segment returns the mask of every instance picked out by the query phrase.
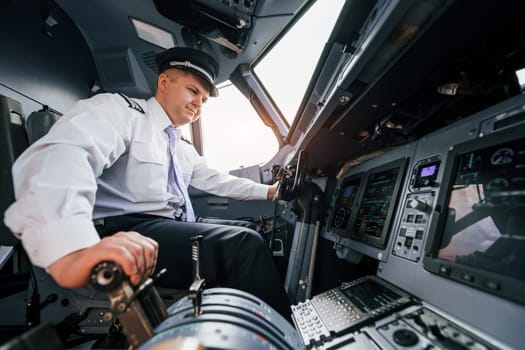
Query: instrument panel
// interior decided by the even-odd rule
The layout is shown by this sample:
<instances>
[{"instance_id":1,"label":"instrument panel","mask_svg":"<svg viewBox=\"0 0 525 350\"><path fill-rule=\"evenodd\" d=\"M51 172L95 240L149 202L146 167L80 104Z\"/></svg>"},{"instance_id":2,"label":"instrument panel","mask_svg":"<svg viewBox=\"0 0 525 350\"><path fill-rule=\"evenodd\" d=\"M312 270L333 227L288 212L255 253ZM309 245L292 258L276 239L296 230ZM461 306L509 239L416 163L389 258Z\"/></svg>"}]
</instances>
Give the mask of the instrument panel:
<instances>
[{"instance_id":1,"label":"instrument panel","mask_svg":"<svg viewBox=\"0 0 525 350\"><path fill-rule=\"evenodd\" d=\"M343 283L340 287L326 291L302 303L292 306L294 324L298 330L304 345L308 348L320 345L337 337L391 313L412 302L410 296L401 290L374 276L367 276L361 279L347 283Z\"/></svg>"},{"instance_id":2,"label":"instrument panel","mask_svg":"<svg viewBox=\"0 0 525 350\"><path fill-rule=\"evenodd\" d=\"M382 348L415 349L434 347L441 348L489 349L502 347L507 342L516 346L519 337L514 324L524 322L523 299L525 292L521 253L512 253L521 250L523 219L516 213L523 212L524 201L523 182L525 125L523 115L525 97L518 96L410 144L344 169L338 176L332 194L325 228L321 235L334 243L333 248L338 256L354 264L363 256L378 260L377 278L403 291L412 301L403 305L396 313L374 318L361 310L337 288L312 297L294 308L294 318L298 323L305 314L318 328L311 329L298 327L305 345L334 349L352 346L367 348L366 342L372 340ZM375 220L379 213L384 214L385 202L394 208L389 222ZM401 160L405 161L406 170L394 176L385 171ZM383 234L384 244L376 244L373 232ZM388 188L398 175L399 187L395 191ZM496 254L507 257L496 262L489 257ZM498 315L505 309L506 322ZM382 225L387 227L383 233L377 228ZM456 316L463 321L450 322ZM484 309L477 307L482 302Z\"/></svg>"}]
</instances>

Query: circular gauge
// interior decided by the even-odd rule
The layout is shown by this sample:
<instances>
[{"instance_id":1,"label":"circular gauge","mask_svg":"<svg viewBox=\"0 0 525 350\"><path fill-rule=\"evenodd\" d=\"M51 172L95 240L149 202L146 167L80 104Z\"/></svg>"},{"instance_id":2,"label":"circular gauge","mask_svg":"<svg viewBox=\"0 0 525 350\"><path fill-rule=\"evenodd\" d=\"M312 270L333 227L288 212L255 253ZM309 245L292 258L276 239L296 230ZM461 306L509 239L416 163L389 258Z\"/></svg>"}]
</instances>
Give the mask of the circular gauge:
<instances>
[{"instance_id":1,"label":"circular gauge","mask_svg":"<svg viewBox=\"0 0 525 350\"><path fill-rule=\"evenodd\" d=\"M347 212L345 209L341 208L339 208L334 217L333 225L337 228L342 228L343 226L346 222Z\"/></svg>"},{"instance_id":2,"label":"circular gauge","mask_svg":"<svg viewBox=\"0 0 525 350\"><path fill-rule=\"evenodd\" d=\"M513 160L514 152L512 149L508 148L501 148L494 152L491 157L491 163L494 165L499 165L511 163Z\"/></svg>"}]
</instances>

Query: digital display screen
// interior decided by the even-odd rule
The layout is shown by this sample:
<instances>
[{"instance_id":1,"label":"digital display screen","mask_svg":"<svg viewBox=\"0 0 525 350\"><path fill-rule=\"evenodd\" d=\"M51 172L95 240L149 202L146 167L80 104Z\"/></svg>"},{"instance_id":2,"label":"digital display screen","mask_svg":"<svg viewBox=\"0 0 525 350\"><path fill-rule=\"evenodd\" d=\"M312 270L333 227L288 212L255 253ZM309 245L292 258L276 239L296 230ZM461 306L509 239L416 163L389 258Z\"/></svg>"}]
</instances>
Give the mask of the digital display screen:
<instances>
[{"instance_id":1,"label":"digital display screen","mask_svg":"<svg viewBox=\"0 0 525 350\"><path fill-rule=\"evenodd\" d=\"M339 199L338 202L340 205L340 207L346 207L344 208L350 207L353 202L358 188L357 184L351 183L353 184L348 184L343 187L340 193Z\"/></svg>"},{"instance_id":2,"label":"digital display screen","mask_svg":"<svg viewBox=\"0 0 525 350\"><path fill-rule=\"evenodd\" d=\"M447 213L438 251L438 258L447 261L481 270L511 277L525 281L525 139L517 140L457 155L456 167L452 175Z\"/></svg>"},{"instance_id":3,"label":"digital display screen","mask_svg":"<svg viewBox=\"0 0 525 350\"><path fill-rule=\"evenodd\" d=\"M368 313L380 307L391 304L397 300L401 299L401 296L376 282L371 280L366 280L362 282L340 290L346 298L351 301L351 303L358 307L361 312Z\"/></svg>"},{"instance_id":4,"label":"digital display screen","mask_svg":"<svg viewBox=\"0 0 525 350\"><path fill-rule=\"evenodd\" d=\"M427 163L420 165L417 171L414 187L419 188L423 187L432 186L437 178L440 165L441 161L438 160L431 163Z\"/></svg>"},{"instance_id":5,"label":"digital display screen","mask_svg":"<svg viewBox=\"0 0 525 350\"><path fill-rule=\"evenodd\" d=\"M427 177L432 176L436 174L437 167L434 163L434 165L432 165L424 167L421 168L420 175L422 177Z\"/></svg>"},{"instance_id":6,"label":"digital display screen","mask_svg":"<svg viewBox=\"0 0 525 350\"><path fill-rule=\"evenodd\" d=\"M368 178L355 224L352 233L360 235L362 234L374 237L381 237L383 232L389 211L394 201L394 193L400 168L396 167L391 169L371 174Z\"/></svg>"},{"instance_id":7,"label":"digital display screen","mask_svg":"<svg viewBox=\"0 0 525 350\"><path fill-rule=\"evenodd\" d=\"M345 180L339 192L336 202L334 210L334 217L332 222L332 226L336 228L346 228L352 211L351 210L356 197L358 192L360 182L360 178L349 180Z\"/></svg>"}]
</instances>

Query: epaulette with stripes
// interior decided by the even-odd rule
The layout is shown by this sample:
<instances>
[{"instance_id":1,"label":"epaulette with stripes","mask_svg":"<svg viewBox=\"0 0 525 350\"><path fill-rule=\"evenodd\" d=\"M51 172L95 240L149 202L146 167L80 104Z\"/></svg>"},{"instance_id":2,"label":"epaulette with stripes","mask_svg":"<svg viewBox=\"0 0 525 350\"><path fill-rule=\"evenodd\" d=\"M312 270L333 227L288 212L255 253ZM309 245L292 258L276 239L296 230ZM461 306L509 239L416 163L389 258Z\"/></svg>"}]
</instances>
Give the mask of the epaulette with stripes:
<instances>
[{"instance_id":1,"label":"epaulette with stripes","mask_svg":"<svg viewBox=\"0 0 525 350\"><path fill-rule=\"evenodd\" d=\"M135 101L131 99L125 95L121 93L117 93L128 103L128 107L137 111L141 113L141 114L145 114L145 112L143 108Z\"/></svg>"}]
</instances>

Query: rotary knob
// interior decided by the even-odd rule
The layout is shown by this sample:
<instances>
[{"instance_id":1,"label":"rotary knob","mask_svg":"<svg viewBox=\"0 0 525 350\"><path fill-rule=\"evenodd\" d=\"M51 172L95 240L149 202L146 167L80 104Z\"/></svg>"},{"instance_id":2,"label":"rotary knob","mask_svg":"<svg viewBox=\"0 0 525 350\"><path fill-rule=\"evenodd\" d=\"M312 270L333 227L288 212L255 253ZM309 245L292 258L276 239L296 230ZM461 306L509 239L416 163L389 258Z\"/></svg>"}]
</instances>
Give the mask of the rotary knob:
<instances>
[{"instance_id":1,"label":"rotary knob","mask_svg":"<svg viewBox=\"0 0 525 350\"><path fill-rule=\"evenodd\" d=\"M410 330L406 329L398 329L400 330L396 330L393 334L393 340L398 344L404 347L410 347L415 345L418 343L419 339L416 333Z\"/></svg>"},{"instance_id":2,"label":"rotary knob","mask_svg":"<svg viewBox=\"0 0 525 350\"><path fill-rule=\"evenodd\" d=\"M408 204L407 207L423 212L425 212L428 208L428 206L426 202L418 199L417 198L413 198L408 200Z\"/></svg>"}]
</instances>

